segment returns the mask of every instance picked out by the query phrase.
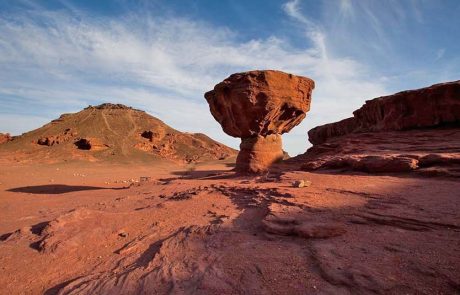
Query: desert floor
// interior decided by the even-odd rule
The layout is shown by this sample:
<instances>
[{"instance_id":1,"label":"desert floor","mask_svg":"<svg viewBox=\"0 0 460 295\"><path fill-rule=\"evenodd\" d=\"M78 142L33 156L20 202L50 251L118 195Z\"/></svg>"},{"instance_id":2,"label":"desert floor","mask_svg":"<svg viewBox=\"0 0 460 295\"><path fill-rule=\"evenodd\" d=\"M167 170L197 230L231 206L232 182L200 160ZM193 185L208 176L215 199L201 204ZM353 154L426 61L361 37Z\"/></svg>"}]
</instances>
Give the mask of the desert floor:
<instances>
[{"instance_id":1,"label":"desert floor","mask_svg":"<svg viewBox=\"0 0 460 295\"><path fill-rule=\"evenodd\" d=\"M0 294L166 294L365 294L374 293L397 294L451 294L460 292L460 181L451 179L382 175L318 173L291 171L260 177L238 177L233 174L231 163L212 162L192 169L164 164L152 165L109 165L81 163L28 165L1 163L0 171ZM291 182L301 179L312 181L309 187L293 188ZM151 176L150 181L138 182L140 176Z\"/></svg>"}]
</instances>

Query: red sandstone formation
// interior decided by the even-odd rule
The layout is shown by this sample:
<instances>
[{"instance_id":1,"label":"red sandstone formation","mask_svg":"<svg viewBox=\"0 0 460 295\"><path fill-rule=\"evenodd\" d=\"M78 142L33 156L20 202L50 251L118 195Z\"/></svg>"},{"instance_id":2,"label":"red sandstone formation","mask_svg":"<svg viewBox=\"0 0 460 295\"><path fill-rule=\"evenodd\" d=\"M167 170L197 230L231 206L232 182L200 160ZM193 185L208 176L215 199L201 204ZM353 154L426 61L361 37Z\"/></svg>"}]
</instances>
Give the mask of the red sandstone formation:
<instances>
[{"instance_id":1,"label":"red sandstone formation","mask_svg":"<svg viewBox=\"0 0 460 295\"><path fill-rule=\"evenodd\" d=\"M42 145L48 146L52 146L56 144L61 144L65 142L67 142L72 139L77 135L77 132L71 130L71 128L66 128L61 134L46 136L41 137L37 140L37 144Z\"/></svg>"},{"instance_id":2,"label":"red sandstone formation","mask_svg":"<svg viewBox=\"0 0 460 295\"><path fill-rule=\"evenodd\" d=\"M173 160L179 160L186 163L195 163L203 159L225 160L235 154L234 150L213 140L204 134L198 133L191 133L169 132L164 129L157 128L155 131L149 130L144 131L139 135L143 139L147 139L141 142L136 144L135 148L141 150L155 153L161 157Z\"/></svg>"},{"instance_id":3,"label":"red sandstone formation","mask_svg":"<svg viewBox=\"0 0 460 295\"><path fill-rule=\"evenodd\" d=\"M293 75L278 71L266 70L268 71L253 71L234 74L215 86L213 90L206 93L205 98L210 106L210 110L215 119L219 122L226 133L234 137L242 138L236 166L237 171L255 173L266 171L269 166L283 157L281 134L288 132L302 121L310 107L311 93L314 87L314 81L308 78Z\"/></svg>"},{"instance_id":4,"label":"red sandstone formation","mask_svg":"<svg viewBox=\"0 0 460 295\"><path fill-rule=\"evenodd\" d=\"M308 133L310 142L314 144L319 144L324 142L329 138L343 135L351 133L381 131L408 130L408 129L427 128L453 123L458 123L460 120L460 80L448 83L436 84L429 87L401 92L391 95L368 100L361 108L353 112L354 117L350 118L334 123L328 124L311 129Z\"/></svg>"},{"instance_id":5,"label":"red sandstone formation","mask_svg":"<svg viewBox=\"0 0 460 295\"><path fill-rule=\"evenodd\" d=\"M5 143L12 140L12 138L9 133L0 133L0 144Z\"/></svg>"},{"instance_id":6,"label":"red sandstone formation","mask_svg":"<svg viewBox=\"0 0 460 295\"><path fill-rule=\"evenodd\" d=\"M422 89L401 92L396 94L367 101L362 107L353 113L354 117L314 128L308 132L310 141L315 145L299 158L305 161L303 168L309 170L324 168L336 168L370 172L401 172L414 171L426 175L438 175L459 176L460 154L460 81L438 84Z\"/></svg>"},{"instance_id":7,"label":"red sandstone formation","mask_svg":"<svg viewBox=\"0 0 460 295\"><path fill-rule=\"evenodd\" d=\"M98 138L80 138L74 143L77 148L81 150L89 150L96 151L103 150L109 148L109 145L106 144Z\"/></svg>"}]
</instances>

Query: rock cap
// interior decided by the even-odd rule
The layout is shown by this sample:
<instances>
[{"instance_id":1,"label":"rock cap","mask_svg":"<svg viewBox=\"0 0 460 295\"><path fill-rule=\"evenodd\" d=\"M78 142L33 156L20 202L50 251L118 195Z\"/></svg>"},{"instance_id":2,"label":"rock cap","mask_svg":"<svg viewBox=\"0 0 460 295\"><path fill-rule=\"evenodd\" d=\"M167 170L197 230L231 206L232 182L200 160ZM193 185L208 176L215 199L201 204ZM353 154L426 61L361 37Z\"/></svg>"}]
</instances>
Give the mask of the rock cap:
<instances>
[{"instance_id":1,"label":"rock cap","mask_svg":"<svg viewBox=\"0 0 460 295\"><path fill-rule=\"evenodd\" d=\"M306 77L298 76L274 70L256 70L231 75L204 95L210 107L210 111L214 117L221 125L224 131L230 136L244 138L260 135L265 136L272 134L282 134L288 132L305 118L306 112L310 110L311 93L314 88L314 81Z\"/></svg>"}]
</instances>

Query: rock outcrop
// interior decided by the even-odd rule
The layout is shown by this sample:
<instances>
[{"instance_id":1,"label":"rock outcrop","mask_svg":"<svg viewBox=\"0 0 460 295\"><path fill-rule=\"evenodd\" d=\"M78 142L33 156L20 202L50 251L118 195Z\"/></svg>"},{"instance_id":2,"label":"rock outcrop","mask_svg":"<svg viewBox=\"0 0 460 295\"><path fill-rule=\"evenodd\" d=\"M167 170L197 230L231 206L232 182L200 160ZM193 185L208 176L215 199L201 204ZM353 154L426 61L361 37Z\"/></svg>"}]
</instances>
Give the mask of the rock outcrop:
<instances>
[{"instance_id":1,"label":"rock outcrop","mask_svg":"<svg viewBox=\"0 0 460 295\"><path fill-rule=\"evenodd\" d=\"M101 139L97 138L80 138L74 142L75 145L78 149L83 150L88 150L97 151L106 149L110 147L110 146L104 143Z\"/></svg>"},{"instance_id":2,"label":"rock outcrop","mask_svg":"<svg viewBox=\"0 0 460 295\"><path fill-rule=\"evenodd\" d=\"M259 173L267 170L270 165L279 160L283 159L283 155L281 134L288 132L305 118L306 112L310 110L311 93L314 88L314 81L308 78L293 75L278 71L268 70L264 71L253 71L234 74L215 86L213 90L206 93L205 97L210 107L210 111L214 117L221 125L223 129L228 135L242 139L237 160L236 170L242 172Z\"/></svg>"},{"instance_id":3,"label":"rock outcrop","mask_svg":"<svg viewBox=\"0 0 460 295\"><path fill-rule=\"evenodd\" d=\"M353 117L338 122L316 127L312 129L308 132L309 140L312 144L320 144L332 137L340 136L352 133L364 132L405 130L423 128L430 128L443 125L460 122L460 81L437 84L425 88L400 92L393 95L385 96L366 101L364 105L359 109L353 112Z\"/></svg>"},{"instance_id":4,"label":"rock outcrop","mask_svg":"<svg viewBox=\"0 0 460 295\"><path fill-rule=\"evenodd\" d=\"M135 147L141 150L153 152L162 157L175 160L179 160L186 163L195 163L200 161L201 159L224 160L236 154L236 151L228 147L213 140L204 134L198 133L176 133L158 129L154 131L150 130L142 132L140 135L143 141L135 145Z\"/></svg>"},{"instance_id":5,"label":"rock outcrop","mask_svg":"<svg viewBox=\"0 0 460 295\"><path fill-rule=\"evenodd\" d=\"M416 90L407 91L367 101L362 107L353 113L354 117L314 128L308 132L310 141L314 146L297 159L304 162L303 169L312 170L321 168L354 170L374 173L404 172L413 171L425 175L439 175L460 176L460 81L433 85L429 87Z\"/></svg>"},{"instance_id":6,"label":"rock outcrop","mask_svg":"<svg viewBox=\"0 0 460 295\"><path fill-rule=\"evenodd\" d=\"M50 146L61 144L73 139L78 134L70 128L66 128L61 134L46 136L41 137L37 140L37 144L41 145Z\"/></svg>"},{"instance_id":7,"label":"rock outcrop","mask_svg":"<svg viewBox=\"0 0 460 295\"><path fill-rule=\"evenodd\" d=\"M5 143L12 140L12 138L10 134L8 133L0 133L0 144Z\"/></svg>"}]
</instances>

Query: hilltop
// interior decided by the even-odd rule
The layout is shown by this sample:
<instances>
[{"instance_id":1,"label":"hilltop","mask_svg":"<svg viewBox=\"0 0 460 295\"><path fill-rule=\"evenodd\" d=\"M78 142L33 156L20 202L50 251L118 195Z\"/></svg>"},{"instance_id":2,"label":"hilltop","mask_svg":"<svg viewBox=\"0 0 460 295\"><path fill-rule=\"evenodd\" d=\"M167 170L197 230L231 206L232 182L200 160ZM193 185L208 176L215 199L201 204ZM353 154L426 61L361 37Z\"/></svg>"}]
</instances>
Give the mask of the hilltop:
<instances>
[{"instance_id":1,"label":"hilltop","mask_svg":"<svg viewBox=\"0 0 460 295\"><path fill-rule=\"evenodd\" d=\"M90 106L77 113L64 114L42 127L15 137L0 146L0 153L21 162L35 161L46 162L57 162L73 160L96 161L127 162L167 160L179 163L192 163L211 160L222 160L236 155L236 151L200 133L185 133L174 129L158 119L142 111L120 104L105 103L97 106Z\"/></svg>"}]
</instances>

